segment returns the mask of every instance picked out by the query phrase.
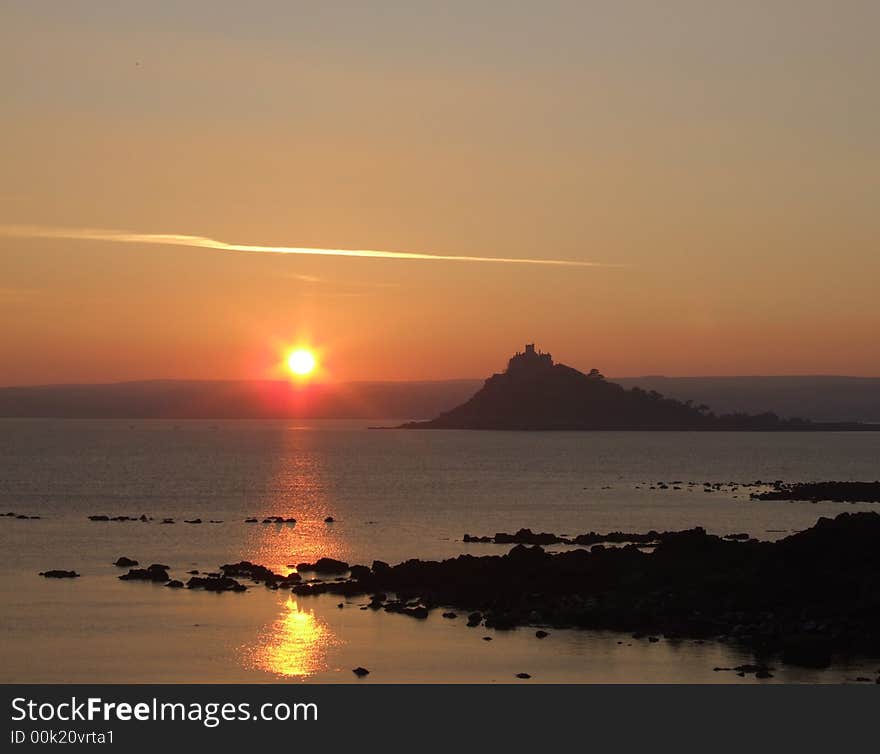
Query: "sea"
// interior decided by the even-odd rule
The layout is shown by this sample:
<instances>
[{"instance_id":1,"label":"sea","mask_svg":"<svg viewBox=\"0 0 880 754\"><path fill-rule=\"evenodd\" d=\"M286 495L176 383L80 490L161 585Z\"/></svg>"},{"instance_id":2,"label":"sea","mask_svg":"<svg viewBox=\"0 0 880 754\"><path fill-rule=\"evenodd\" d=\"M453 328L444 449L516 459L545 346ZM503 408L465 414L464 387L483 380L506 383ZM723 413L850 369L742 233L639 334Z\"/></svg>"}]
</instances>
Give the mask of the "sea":
<instances>
[{"instance_id":1,"label":"sea","mask_svg":"<svg viewBox=\"0 0 880 754\"><path fill-rule=\"evenodd\" d=\"M396 421L229 421L0 419L0 510L29 518L0 517L0 683L212 683L216 682L429 683L709 683L848 682L880 668L877 658L837 658L831 670L810 670L778 665L768 680L721 670L754 660L732 641L645 640L612 632L549 629L550 636L538 641L532 627L506 631L466 627L462 618L447 620L435 609L427 620L363 609L365 598L302 597L257 586L243 593L215 594L118 579L117 557L169 565L172 577L186 581L188 571L215 572L220 564L249 560L289 574L297 563L329 557L362 564L507 552L504 545L464 543L462 537L528 528L573 536L584 532L674 530L698 526L717 534L742 533L771 541L848 510L880 510L876 505L753 501L743 483L824 480L874 480L879 476L880 433L404 431L369 427L396 425ZM82 577L55 581L38 576L45 569L75 569ZM90 521L90 515L148 517L148 521ZM262 524L269 515L296 519L296 523ZM358 665L371 671L361 680L351 672Z\"/></svg>"}]
</instances>

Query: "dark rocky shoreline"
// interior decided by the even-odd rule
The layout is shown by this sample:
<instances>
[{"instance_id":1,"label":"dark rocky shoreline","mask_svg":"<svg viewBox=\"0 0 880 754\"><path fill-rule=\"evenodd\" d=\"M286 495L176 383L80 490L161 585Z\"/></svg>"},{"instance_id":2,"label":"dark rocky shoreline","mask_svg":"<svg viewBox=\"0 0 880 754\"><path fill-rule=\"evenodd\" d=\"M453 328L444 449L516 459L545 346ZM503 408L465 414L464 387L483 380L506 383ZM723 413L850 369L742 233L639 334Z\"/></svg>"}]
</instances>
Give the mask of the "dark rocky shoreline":
<instances>
[{"instance_id":1,"label":"dark rocky shoreline","mask_svg":"<svg viewBox=\"0 0 880 754\"><path fill-rule=\"evenodd\" d=\"M529 624L662 634L669 638L731 638L762 655L782 654L782 661L822 668L830 664L833 653L880 656L880 515L873 513L844 513L833 519L821 518L814 527L776 542L724 539L699 529L661 534L653 552L645 552L636 545L608 548L601 545L555 554L546 553L540 546L516 545L506 556L462 556L437 563L413 560L394 566L377 563L357 580L297 585L291 590L300 595L373 593L373 603L400 612L401 602L408 612L441 605L479 612L486 627L504 629ZM393 592L398 599L388 604L382 593Z\"/></svg>"},{"instance_id":2,"label":"dark rocky shoreline","mask_svg":"<svg viewBox=\"0 0 880 754\"><path fill-rule=\"evenodd\" d=\"M246 590L234 577L249 579L271 589L287 589L300 596L327 594L371 597L361 609L383 610L424 620L435 607L454 608L467 613L467 625L505 630L525 626L619 630L637 636L662 635L669 639L718 639L736 641L763 659L779 655L782 662L822 668L831 664L834 655L880 657L880 513L860 512L819 519L814 527L774 542L757 541L742 533L719 538L699 528L677 532L586 534L572 539L526 529L492 538L519 542L506 555L463 555L438 562L413 559L393 566L377 560L370 567L334 561L299 565L297 570L328 574L327 578L303 579L299 572L284 576L249 561L221 566L218 572L191 578L186 587L222 592ZM169 581L163 566L155 565L119 577L125 580ZM555 554L544 551L539 542L591 545Z\"/></svg>"}]
</instances>

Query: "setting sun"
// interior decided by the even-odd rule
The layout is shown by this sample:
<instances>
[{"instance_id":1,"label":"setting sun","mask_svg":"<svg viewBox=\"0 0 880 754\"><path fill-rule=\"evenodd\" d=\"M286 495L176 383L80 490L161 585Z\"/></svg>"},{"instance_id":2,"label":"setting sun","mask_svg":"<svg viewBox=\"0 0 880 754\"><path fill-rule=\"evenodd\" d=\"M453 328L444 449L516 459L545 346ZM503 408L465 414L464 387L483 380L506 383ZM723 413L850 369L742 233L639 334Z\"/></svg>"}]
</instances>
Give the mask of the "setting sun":
<instances>
[{"instance_id":1,"label":"setting sun","mask_svg":"<svg viewBox=\"0 0 880 754\"><path fill-rule=\"evenodd\" d=\"M291 372L299 376L305 376L311 374L314 370L316 366L316 359L314 355L310 350L304 349L296 349L289 354L287 361L287 365Z\"/></svg>"}]
</instances>

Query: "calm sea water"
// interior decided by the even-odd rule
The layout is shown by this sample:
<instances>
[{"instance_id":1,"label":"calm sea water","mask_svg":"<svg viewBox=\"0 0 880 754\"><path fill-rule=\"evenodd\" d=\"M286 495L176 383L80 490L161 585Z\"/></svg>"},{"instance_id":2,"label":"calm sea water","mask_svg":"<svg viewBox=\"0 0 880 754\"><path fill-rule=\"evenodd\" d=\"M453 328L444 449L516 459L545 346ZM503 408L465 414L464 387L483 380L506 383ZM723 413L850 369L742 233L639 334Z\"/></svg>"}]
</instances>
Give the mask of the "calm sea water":
<instances>
[{"instance_id":1,"label":"calm sea water","mask_svg":"<svg viewBox=\"0 0 880 754\"><path fill-rule=\"evenodd\" d=\"M463 544L462 534L490 534L524 527L570 534L586 531L672 529L701 525L716 533L743 532L770 540L812 525L817 518L871 505L750 502L747 491L649 490L654 482L852 479L877 479L880 433L546 433L367 430L363 422L224 422L0 420L0 511L41 516L39 520L0 519L0 680L33 682L355 680L349 669L361 664L372 670L368 681L514 681L514 673L528 671L536 681L638 681L755 682L711 669L749 660L728 644L687 642L648 644L614 634L555 630L549 640L537 641L527 628L511 632L473 630L433 614L426 622L358 609L362 601L329 597L292 599L290 594L254 588L243 594L215 595L119 581L112 562L121 555L170 565L176 578L191 569L215 570L219 564L247 558L286 573L288 564L329 556L361 563L506 551L502 546ZM780 668L773 680L847 680L876 663L850 663L822 673ZM76 569L83 578L68 581L45 580L36 572L52 568ZM152 516L153 522L90 522L91 514ZM297 525L244 524L244 517L296 517ZM188 525L182 520L196 517L223 523Z\"/></svg>"}]
</instances>

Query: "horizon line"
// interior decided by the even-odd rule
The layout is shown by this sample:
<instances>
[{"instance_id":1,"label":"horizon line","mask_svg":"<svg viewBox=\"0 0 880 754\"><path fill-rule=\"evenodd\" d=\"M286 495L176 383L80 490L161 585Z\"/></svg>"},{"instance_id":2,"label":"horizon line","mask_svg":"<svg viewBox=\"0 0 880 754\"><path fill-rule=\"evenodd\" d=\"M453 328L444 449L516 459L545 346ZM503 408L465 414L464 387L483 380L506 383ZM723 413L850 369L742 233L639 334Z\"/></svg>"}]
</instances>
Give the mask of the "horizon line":
<instances>
[{"instance_id":1,"label":"horizon line","mask_svg":"<svg viewBox=\"0 0 880 754\"><path fill-rule=\"evenodd\" d=\"M238 378L234 377L212 378L145 377L104 381L24 383L0 385L0 390L14 389L66 387L97 387L165 382L188 383L287 383L292 381L284 378ZM880 380L880 375L835 374L830 373L766 374L685 375L644 374L621 376L603 376L606 381L662 379L679 380L694 379L711 380L734 379L843 379ZM458 377L403 379L386 378L325 381L311 380L305 386L321 387L339 385L403 384L469 382L485 382L486 376L478 377Z\"/></svg>"}]
</instances>

